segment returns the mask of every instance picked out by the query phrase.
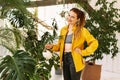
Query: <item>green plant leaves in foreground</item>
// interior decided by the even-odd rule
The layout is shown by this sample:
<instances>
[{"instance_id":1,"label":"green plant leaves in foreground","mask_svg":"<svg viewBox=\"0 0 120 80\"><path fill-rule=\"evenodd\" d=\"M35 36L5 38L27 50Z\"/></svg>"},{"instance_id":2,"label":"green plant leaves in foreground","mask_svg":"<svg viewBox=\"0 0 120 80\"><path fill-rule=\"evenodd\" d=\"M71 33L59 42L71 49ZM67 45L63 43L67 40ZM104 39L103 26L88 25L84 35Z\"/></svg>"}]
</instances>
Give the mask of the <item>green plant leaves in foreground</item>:
<instances>
[{"instance_id":1,"label":"green plant leaves in foreground","mask_svg":"<svg viewBox=\"0 0 120 80\"><path fill-rule=\"evenodd\" d=\"M5 80L3 79L8 80L30 80L29 77L33 75L35 68L36 63L33 59L33 58L28 55L28 53L22 50L17 50L13 56L8 55L6 56L2 59L1 58L0 68L0 72L1 76L0 74L0 79Z\"/></svg>"}]
</instances>

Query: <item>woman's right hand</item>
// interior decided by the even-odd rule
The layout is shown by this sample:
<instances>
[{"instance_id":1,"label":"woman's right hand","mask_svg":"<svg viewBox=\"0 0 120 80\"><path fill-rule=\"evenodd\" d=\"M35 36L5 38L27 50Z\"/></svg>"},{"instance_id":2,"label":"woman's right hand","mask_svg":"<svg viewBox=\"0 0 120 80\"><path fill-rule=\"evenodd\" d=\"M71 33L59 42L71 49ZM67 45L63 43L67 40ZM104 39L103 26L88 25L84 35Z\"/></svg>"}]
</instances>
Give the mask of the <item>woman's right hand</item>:
<instances>
[{"instance_id":1,"label":"woman's right hand","mask_svg":"<svg viewBox=\"0 0 120 80\"><path fill-rule=\"evenodd\" d=\"M46 44L45 47L47 49L52 49L53 45L54 44Z\"/></svg>"}]
</instances>

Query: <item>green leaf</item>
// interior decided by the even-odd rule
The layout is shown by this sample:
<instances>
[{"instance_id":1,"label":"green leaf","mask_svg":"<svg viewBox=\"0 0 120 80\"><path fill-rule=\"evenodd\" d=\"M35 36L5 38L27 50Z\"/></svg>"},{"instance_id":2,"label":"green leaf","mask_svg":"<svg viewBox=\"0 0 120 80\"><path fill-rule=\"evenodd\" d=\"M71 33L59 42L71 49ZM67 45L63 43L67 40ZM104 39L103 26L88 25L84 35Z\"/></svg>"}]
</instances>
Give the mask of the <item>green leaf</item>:
<instances>
[{"instance_id":1,"label":"green leaf","mask_svg":"<svg viewBox=\"0 0 120 80\"><path fill-rule=\"evenodd\" d=\"M29 80L28 76L33 76L33 75L35 68L36 63L32 57L30 57L28 53L22 50L19 50L15 52L13 56L8 55L2 59L1 64L0 62L0 66L3 66L1 67L0 68L0 72L2 76L0 78L3 79L5 78L5 80L18 80L16 79L21 80ZM4 76L5 75L7 76Z\"/></svg>"}]
</instances>

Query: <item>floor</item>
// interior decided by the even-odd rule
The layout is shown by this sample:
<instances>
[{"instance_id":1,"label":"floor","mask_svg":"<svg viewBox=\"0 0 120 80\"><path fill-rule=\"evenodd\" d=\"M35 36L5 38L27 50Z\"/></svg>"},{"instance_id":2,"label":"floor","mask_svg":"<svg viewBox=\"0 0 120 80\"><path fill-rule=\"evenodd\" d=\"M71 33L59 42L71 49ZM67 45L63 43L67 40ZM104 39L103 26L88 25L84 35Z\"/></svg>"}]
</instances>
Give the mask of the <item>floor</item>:
<instances>
[{"instance_id":1,"label":"floor","mask_svg":"<svg viewBox=\"0 0 120 80\"><path fill-rule=\"evenodd\" d=\"M120 80L120 74L119 73L115 73L106 71L102 71L101 76L101 80ZM63 75L59 75L57 74L56 76L54 68L52 68L52 73L51 71L52 76L50 80L63 80Z\"/></svg>"}]
</instances>

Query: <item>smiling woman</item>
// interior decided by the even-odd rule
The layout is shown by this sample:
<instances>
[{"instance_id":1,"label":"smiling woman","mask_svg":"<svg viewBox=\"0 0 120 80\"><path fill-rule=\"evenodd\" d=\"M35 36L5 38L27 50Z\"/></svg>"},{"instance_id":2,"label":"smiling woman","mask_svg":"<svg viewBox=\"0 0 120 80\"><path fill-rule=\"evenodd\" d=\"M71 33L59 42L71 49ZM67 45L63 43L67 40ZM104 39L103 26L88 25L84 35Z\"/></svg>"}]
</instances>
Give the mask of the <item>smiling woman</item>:
<instances>
[{"instance_id":1,"label":"smiling woman","mask_svg":"<svg viewBox=\"0 0 120 80\"><path fill-rule=\"evenodd\" d=\"M90 32L84 27L85 23L85 16L84 12L76 8L72 8L72 10L71 8L67 17L67 20L68 24L61 29L60 34L61 38L59 39L58 44L46 44L45 47L47 49L49 49L53 51L60 51L60 63L62 67L63 65L63 74L64 80L80 80L81 73L85 65L83 58L83 56L87 56L91 54L96 50L98 46L98 42ZM84 49L84 45L85 41L87 42L88 46L88 47Z\"/></svg>"}]
</instances>

